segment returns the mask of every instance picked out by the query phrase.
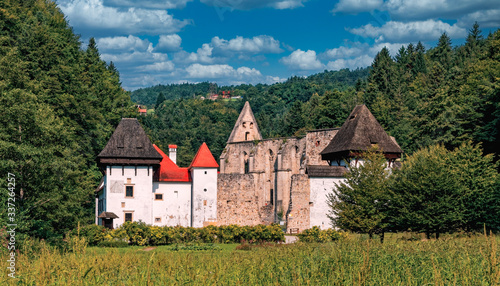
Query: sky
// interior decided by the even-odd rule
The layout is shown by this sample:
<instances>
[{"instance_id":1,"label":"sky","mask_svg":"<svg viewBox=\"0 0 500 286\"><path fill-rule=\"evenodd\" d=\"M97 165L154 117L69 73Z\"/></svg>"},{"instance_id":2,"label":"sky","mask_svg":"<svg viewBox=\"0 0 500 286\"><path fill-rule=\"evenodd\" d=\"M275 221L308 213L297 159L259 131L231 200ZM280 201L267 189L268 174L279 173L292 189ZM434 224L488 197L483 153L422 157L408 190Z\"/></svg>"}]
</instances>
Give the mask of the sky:
<instances>
[{"instance_id":1,"label":"sky","mask_svg":"<svg viewBox=\"0 0 500 286\"><path fill-rule=\"evenodd\" d=\"M306 76L327 70L354 69L371 65L374 57L385 45L394 57L402 46L421 41L428 48L433 47L444 31L452 40L453 45L462 44L473 24L477 21L484 36L500 27L500 0L343 0L337 1L315 0L132 0L55 0L85 47L91 37L95 38L102 59L108 63L112 61L119 71L123 87L128 91L163 84L210 81L223 85L253 84L281 82L292 76Z\"/></svg>"}]
</instances>

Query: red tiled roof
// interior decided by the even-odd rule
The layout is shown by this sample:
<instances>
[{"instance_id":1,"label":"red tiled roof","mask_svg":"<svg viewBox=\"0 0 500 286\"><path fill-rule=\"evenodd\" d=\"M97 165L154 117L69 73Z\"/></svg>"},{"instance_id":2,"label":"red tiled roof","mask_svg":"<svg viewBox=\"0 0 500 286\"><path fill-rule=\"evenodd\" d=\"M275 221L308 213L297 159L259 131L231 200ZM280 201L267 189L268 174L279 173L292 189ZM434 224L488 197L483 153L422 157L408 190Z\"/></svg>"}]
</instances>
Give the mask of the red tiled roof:
<instances>
[{"instance_id":1,"label":"red tiled roof","mask_svg":"<svg viewBox=\"0 0 500 286\"><path fill-rule=\"evenodd\" d=\"M197 167L202 168L218 168L219 166L217 162L213 156L206 143L204 142L200 147L191 164L189 168Z\"/></svg>"},{"instance_id":2,"label":"red tiled roof","mask_svg":"<svg viewBox=\"0 0 500 286\"><path fill-rule=\"evenodd\" d=\"M177 145L172 144L167 147L171 148L177 148Z\"/></svg>"},{"instance_id":3,"label":"red tiled roof","mask_svg":"<svg viewBox=\"0 0 500 286\"><path fill-rule=\"evenodd\" d=\"M189 173L188 168L182 168L176 165L160 148L153 144L154 148L161 154L163 158L160 164L160 168L159 168L157 177L157 181L162 182L190 182L191 178Z\"/></svg>"}]
</instances>

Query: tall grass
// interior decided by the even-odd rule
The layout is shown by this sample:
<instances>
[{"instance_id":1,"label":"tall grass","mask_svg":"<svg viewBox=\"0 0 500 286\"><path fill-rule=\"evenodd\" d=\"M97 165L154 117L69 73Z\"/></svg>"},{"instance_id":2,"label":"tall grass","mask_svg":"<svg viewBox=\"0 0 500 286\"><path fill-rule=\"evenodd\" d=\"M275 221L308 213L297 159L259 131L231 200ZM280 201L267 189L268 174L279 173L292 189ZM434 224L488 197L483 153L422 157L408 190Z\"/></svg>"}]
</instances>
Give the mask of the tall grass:
<instances>
[{"instance_id":1,"label":"tall grass","mask_svg":"<svg viewBox=\"0 0 500 286\"><path fill-rule=\"evenodd\" d=\"M491 235L438 240L421 241L387 240L383 245L376 241L356 237L328 243L300 243L289 245L266 245L262 247L254 247L249 251L242 251L228 248L213 250L193 251L185 250L171 251L166 245L149 251L144 251L139 247L105 249L87 248L85 252L68 252L62 253L44 245L37 253L19 254L17 262L18 279L10 279L5 271L0 280L0 285L140 285L341 285L498 285L500 277L499 253L497 249L499 238Z\"/></svg>"}]
</instances>

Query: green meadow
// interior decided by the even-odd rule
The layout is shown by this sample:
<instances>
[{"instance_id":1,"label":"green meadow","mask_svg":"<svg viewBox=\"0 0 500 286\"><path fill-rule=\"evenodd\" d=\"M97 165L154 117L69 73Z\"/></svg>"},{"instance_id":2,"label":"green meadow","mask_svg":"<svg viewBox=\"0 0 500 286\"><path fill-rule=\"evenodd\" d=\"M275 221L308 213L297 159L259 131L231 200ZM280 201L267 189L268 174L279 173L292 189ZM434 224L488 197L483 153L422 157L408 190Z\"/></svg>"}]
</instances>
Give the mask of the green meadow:
<instances>
[{"instance_id":1,"label":"green meadow","mask_svg":"<svg viewBox=\"0 0 500 286\"><path fill-rule=\"evenodd\" d=\"M17 278L13 279L7 276L7 271L0 279L0 285L500 285L500 253L498 247L500 237L483 235L458 237L447 237L437 240L425 240L411 236L407 238L389 234L383 244L376 240L369 240L366 236L351 235L346 239L327 243L263 244L259 245L217 244L200 244L145 247L136 246L122 248L74 247L73 251L61 251L43 244L32 245L30 249L18 254L16 264Z\"/></svg>"}]
</instances>

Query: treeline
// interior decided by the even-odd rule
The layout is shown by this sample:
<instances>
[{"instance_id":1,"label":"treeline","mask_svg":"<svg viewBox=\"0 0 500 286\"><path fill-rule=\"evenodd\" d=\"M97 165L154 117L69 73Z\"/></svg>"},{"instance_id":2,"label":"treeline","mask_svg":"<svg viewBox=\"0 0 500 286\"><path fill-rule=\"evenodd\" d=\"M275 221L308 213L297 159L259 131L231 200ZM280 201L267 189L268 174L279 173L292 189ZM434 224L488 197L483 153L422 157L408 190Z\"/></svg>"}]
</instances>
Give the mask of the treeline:
<instances>
[{"instance_id":1,"label":"treeline","mask_svg":"<svg viewBox=\"0 0 500 286\"><path fill-rule=\"evenodd\" d=\"M192 142L179 152L183 158L192 158L202 139L206 138L215 156L219 156L245 101L249 101L264 138L302 135L308 130L341 126L356 104L364 103L391 136L395 137L407 155L427 146L441 144L450 150L467 141L481 142L486 154L491 153L500 154L500 87L498 83L500 76L500 29L484 38L476 23L471 29L463 45L452 47L450 39L445 33L441 36L436 47L427 50L420 42L403 47L393 57L385 47L376 55L371 68L353 71L343 70L335 72L325 72L305 78L293 77L285 82L271 85L238 85L238 94L244 99L240 101L207 101L201 105L196 99L166 100L163 105L159 104L154 116L145 120L145 124L152 130L149 134L161 145L173 143L182 146L184 141ZM195 111L200 106L206 106L204 110L210 109L210 116L202 116L207 112ZM189 160L181 158L180 164L189 164ZM198 122L205 124L204 128L198 128ZM206 130L212 130L207 135Z\"/></svg>"},{"instance_id":2,"label":"treeline","mask_svg":"<svg viewBox=\"0 0 500 286\"><path fill-rule=\"evenodd\" d=\"M312 90L321 94L325 91L334 89L343 90L354 85L360 80L366 79L369 73L369 68L359 68L355 70L344 69L337 71L326 71L306 77L293 77L283 83L279 83L271 85L263 84L251 85L247 84L243 84L235 86L220 86L215 83L204 82L200 83L190 83L163 85L161 84L152 87L137 89L131 93L131 99L137 103L152 108L156 107L158 97L168 100L183 99L206 97L212 94L217 94L222 95L222 91L230 91L232 96L242 96L251 88L255 87L260 92L266 92L270 89L277 95L284 98L288 102L292 102L298 99L303 101L307 100L310 96L307 91ZM302 91L306 91L303 95Z\"/></svg>"},{"instance_id":3,"label":"treeline","mask_svg":"<svg viewBox=\"0 0 500 286\"><path fill-rule=\"evenodd\" d=\"M16 224L16 237L19 241L26 235L45 239L61 237L64 232L75 227L78 221L89 223L93 221L95 200L93 192L101 176L95 161L96 156L102 149L121 118L135 116L135 110L128 93L121 88L119 75L112 63L108 64L102 61L93 39L84 51L81 47L81 43L54 2L42 0L22 1L6 0L0 2L0 104L3 108L0 118L0 157L1 189L7 190L7 174L11 172L15 185L10 185L16 196L8 200L7 195L0 196L0 225Z\"/></svg>"},{"instance_id":4,"label":"treeline","mask_svg":"<svg viewBox=\"0 0 500 286\"><path fill-rule=\"evenodd\" d=\"M482 156L481 146L466 142L453 150L448 150L442 145L433 145L422 149L407 158L401 168L391 170L387 169L385 157L375 149L363 154L364 164L350 169L346 176L346 181L338 185L328 196L328 203L331 209L329 215L333 225L342 229L373 235L378 233L383 241L384 232L409 231L425 233L428 239L433 233L436 239L443 233L464 231L469 233L474 232L493 231L497 234L500 230L500 176L492 155Z\"/></svg>"}]
</instances>

